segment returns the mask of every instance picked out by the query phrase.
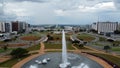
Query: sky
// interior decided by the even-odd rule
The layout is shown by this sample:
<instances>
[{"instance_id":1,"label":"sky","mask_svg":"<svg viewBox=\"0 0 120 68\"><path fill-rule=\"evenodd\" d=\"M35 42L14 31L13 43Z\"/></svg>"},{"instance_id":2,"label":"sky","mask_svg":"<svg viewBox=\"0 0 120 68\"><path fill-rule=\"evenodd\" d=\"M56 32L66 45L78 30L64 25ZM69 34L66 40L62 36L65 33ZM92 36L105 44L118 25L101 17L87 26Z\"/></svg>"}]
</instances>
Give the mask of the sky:
<instances>
[{"instance_id":1,"label":"sky","mask_svg":"<svg viewBox=\"0 0 120 68\"><path fill-rule=\"evenodd\" d=\"M25 21L31 24L80 24L84 25L85 24L90 24L94 22L101 21L105 21L120 22L120 0L0 0L0 20L3 21L14 21L18 20L21 21Z\"/></svg>"}]
</instances>

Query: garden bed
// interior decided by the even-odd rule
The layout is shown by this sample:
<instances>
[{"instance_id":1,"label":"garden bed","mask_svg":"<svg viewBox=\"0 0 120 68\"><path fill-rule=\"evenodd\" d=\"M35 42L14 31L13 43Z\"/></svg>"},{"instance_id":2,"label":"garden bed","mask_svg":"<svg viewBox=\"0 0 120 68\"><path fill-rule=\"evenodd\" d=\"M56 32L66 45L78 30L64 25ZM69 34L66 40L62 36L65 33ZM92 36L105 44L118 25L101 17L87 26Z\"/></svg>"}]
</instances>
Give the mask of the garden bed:
<instances>
[{"instance_id":1,"label":"garden bed","mask_svg":"<svg viewBox=\"0 0 120 68\"><path fill-rule=\"evenodd\" d=\"M40 39L40 37L34 36L24 36L20 38L21 40L30 41L35 41Z\"/></svg>"}]
</instances>

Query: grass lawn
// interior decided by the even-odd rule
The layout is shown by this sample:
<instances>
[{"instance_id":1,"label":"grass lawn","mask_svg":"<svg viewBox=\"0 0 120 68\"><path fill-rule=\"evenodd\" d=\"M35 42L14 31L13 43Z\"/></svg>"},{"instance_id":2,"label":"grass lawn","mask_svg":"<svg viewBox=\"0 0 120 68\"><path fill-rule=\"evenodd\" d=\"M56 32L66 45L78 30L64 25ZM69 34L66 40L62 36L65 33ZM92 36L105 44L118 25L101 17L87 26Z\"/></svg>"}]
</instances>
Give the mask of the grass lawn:
<instances>
[{"instance_id":1,"label":"grass lawn","mask_svg":"<svg viewBox=\"0 0 120 68\"><path fill-rule=\"evenodd\" d=\"M61 49L62 48L62 44L49 43L44 43L45 45L45 49Z\"/></svg>"},{"instance_id":2,"label":"grass lawn","mask_svg":"<svg viewBox=\"0 0 120 68\"><path fill-rule=\"evenodd\" d=\"M120 47L112 47L112 49L110 50L115 51L120 51Z\"/></svg>"},{"instance_id":3,"label":"grass lawn","mask_svg":"<svg viewBox=\"0 0 120 68\"><path fill-rule=\"evenodd\" d=\"M95 39L94 37L88 34L84 33L82 34L80 34L77 36L78 38L83 40L84 41L90 42L91 41Z\"/></svg>"},{"instance_id":4,"label":"grass lawn","mask_svg":"<svg viewBox=\"0 0 120 68\"><path fill-rule=\"evenodd\" d=\"M9 60L2 63L0 63L0 67L6 67L10 68L14 65L20 61L17 60L21 59L21 60L29 56L26 56L21 58L17 59L19 58L14 58Z\"/></svg>"},{"instance_id":5,"label":"grass lawn","mask_svg":"<svg viewBox=\"0 0 120 68\"><path fill-rule=\"evenodd\" d=\"M57 40L58 37L60 41L61 39L62 41L62 35L60 34L51 34L52 37L53 35L54 40ZM69 40L70 39L70 35L66 35L68 34L64 35L66 36L66 40Z\"/></svg>"},{"instance_id":6,"label":"grass lawn","mask_svg":"<svg viewBox=\"0 0 120 68\"><path fill-rule=\"evenodd\" d=\"M55 43L57 44L53 43L45 43L45 49L62 49L62 43ZM67 42L67 49L74 50L74 48L73 48L71 43L69 42Z\"/></svg>"},{"instance_id":7,"label":"grass lawn","mask_svg":"<svg viewBox=\"0 0 120 68\"><path fill-rule=\"evenodd\" d=\"M13 50L13 48L9 48L6 50L5 50L2 48L0 48L0 53L1 53Z\"/></svg>"},{"instance_id":8,"label":"grass lawn","mask_svg":"<svg viewBox=\"0 0 120 68\"><path fill-rule=\"evenodd\" d=\"M99 37L99 41L106 41L107 39L103 37Z\"/></svg>"},{"instance_id":9,"label":"grass lawn","mask_svg":"<svg viewBox=\"0 0 120 68\"><path fill-rule=\"evenodd\" d=\"M68 42L67 45L67 49L74 50L76 50L72 47L72 43Z\"/></svg>"},{"instance_id":10,"label":"grass lawn","mask_svg":"<svg viewBox=\"0 0 120 68\"><path fill-rule=\"evenodd\" d=\"M93 53L89 53L100 57L101 57L107 60L108 61L113 63L119 66L120 68L120 58L110 55L104 54Z\"/></svg>"},{"instance_id":11,"label":"grass lawn","mask_svg":"<svg viewBox=\"0 0 120 68\"><path fill-rule=\"evenodd\" d=\"M116 44L120 44L120 41L115 41L112 43Z\"/></svg>"},{"instance_id":12,"label":"grass lawn","mask_svg":"<svg viewBox=\"0 0 120 68\"><path fill-rule=\"evenodd\" d=\"M104 46L104 45L96 42L94 43L93 44L93 45L98 46Z\"/></svg>"},{"instance_id":13,"label":"grass lawn","mask_svg":"<svg viewBox=\"0 0 120 68\"><path fill-rule=\"evenodd\" d=\"M22 36L35 36L40 37L41 35L41 33L37 32L32 32L34 33L22 34Z\"/></svg>"},{"instance_id":14,"label":"grass lawn","mask_svg":"<svg viewBox=\"0 0 120 68\"><path fill-rule=\"evenodd\" d=\"M91 49L84 47L80 47L77 45L74 46L78 48L78 49L87 50L91 50Z\"/></svg>"},{"instance_id":15,"label":"grass lawn","mask_svg":"<svg viewBox=\"0 0 120 68\"><path fill-rule=\"evenodd\" d=\"M39 50L40 48L40 44L36 45L35 45L27 48L28 52L29 51Z\"/></svg>"}]
</instances>

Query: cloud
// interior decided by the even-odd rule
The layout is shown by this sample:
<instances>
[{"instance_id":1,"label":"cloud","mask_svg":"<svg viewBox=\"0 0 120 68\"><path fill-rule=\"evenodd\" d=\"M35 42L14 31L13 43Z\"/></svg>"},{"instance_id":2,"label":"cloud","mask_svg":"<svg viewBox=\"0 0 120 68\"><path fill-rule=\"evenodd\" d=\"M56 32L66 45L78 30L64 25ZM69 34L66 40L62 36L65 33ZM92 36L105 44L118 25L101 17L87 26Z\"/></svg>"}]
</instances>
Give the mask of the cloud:
<instances>
[{"instance_id":1,"label":"cloud","mask_svg":"<svg viewBox=\"0 0 120 68\"><path fill-rule=\"evenodd\" d=\"M10 20L21 20L30 22L32 24L57 24L61 23L61 24L65 23L70 24L74 23L75 24L82 24L91 23L98 20L98 16L103 20L119 21L118 17L119 19L120 14L119 10L116 10L116 4L120 4L116 1L120 1L118 0L114 1L114 2L111 0L6 0L5 7L4 5L5 12L4 10L5 15L2 17L6 17ZM11 16L12 18L12 19L10 18ZM118 9L119 5L117 8ZM1 12L1 8L0 10ZM115 19L116 18L118 19Z\"/></svg>"},{"instance_id":2,"label":"cloud","mask_svg":"<svg viewBox=\"0 0 120 68\"><path fill-rule=\"evenodd\" d=\"M70 10L69 9L67 10L59 9L55 12L59 15L66 15L67 14L68 16L69 12L79 12L84 13L82 12L86 13L97 12L107 12L108 10L108 12L112 11L116 11L116 7L115 7L113 2L105 2L101 3L97 3L92 6L80 5L75 8L76 9Z\"/></svg>"},{"instance_id":3,"label":"cloud","mask_svg":"<svg viewBox=\"0 0 120 68\"><path fill-rule=\"evenodd\" d=\"M3 5L0 1L0 15L3 14Z\"/></svg>"},{"instance_id":4,"label":"cloud","mask_svg":"<svg viewBox=\"0 0 120 68\"><path fill-rule=\"evenodd\" d=\"M69 11L70 9L70 11L74 10L78 10L79 7L80 9L82 5L84 8L92 8L93 10L93 7L99 4L103 4L102 5L107 7L105 4L109 5L107 4L110 3L113 5L114 4L110 2L112 2L112 0L81 0L83 1L77 0L52 0L54 1L54 5L56 9L60 10Z\"/></svg>"},{"instance_id":5,"label":"cloud","mask_svg":"<svg viewBox=\"0 0 120 68\"><path fill-rule=\"evenodd\" d=\"M120 0L113 0L115 5L116 6L119 11L120 9Z\"/></svg>"},{"instance_id":6,"label":"cloud","mask_svg":"<svg viewBox=\"0 0 120 68\"><path fill-rule=\"evenodd\" d=\"M37 2L42 3L49 2L49 0L9 0L4 2L26 2L24 1L31 2Z\"/></svg>"},{"instance_id":7,"label":"cloud","mask_svg":"<svg viewBox=\"0 0 120 68\"><path fill-rule=\"evenodd\" d=\"M57 15L58 16L66 16L70 14L63 10L54 10L54 11Z\"/></svg>"}]
</instances>

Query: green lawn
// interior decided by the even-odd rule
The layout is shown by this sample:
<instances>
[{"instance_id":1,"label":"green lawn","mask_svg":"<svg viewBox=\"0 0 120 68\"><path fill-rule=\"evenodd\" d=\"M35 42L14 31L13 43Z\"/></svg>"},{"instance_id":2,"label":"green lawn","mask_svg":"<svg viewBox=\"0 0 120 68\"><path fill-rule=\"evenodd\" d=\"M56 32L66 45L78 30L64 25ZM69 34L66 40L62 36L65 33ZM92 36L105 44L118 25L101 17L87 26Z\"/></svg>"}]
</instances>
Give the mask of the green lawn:
<instances>
[{"instance_id":1,"label":"green lawn","mask_svg":"<svg viewBox=\"0 0 120 68\"><path fill-rule=\"evenodd\" d=\"M112 49L110 50L115 51L120 51L120 47L112 47Z\"/></svg>"},{"instance_id":2,"label":"green lawn","mask_svg":"<svg viewBox=\"0 0 120 68\"><path fill-rule=\"evenodd\" d=\"M84 33L82 34L80 34L77 36L78 38L83 40L84 41L90 42L91 41L95 39L96 38L88 34Z\"/></svg>"},{"instance_id":3,"label":"green lawn","mask_svg":"<svg viewBox=\"0 0 120 68\"><path fill-rule=\"evenodd\" d=\"M0 53L1 53L13 50L13 48L9 48L6 50L5 50L2 48L0 48Z\"/></svg>"},{"instance_id":4,"label":"green lawn","mask_svg":"<svg viewBox=\"0 0 120 68\"><path fill-rule=\"evenodd\" d=\"M55 41L57 37L58 38L60 39L58 40L62 40L62 35L60 34L51 34L51 37L52 35ZM69 40L70 39L70 35L66 35L68 34L64 35L66 36L66 40Z\"/></svg>"},{"instance_id":5,"label":"green lawn","mask_svg":"<svg viewBox=\"0 0 120 68\"><path fill-rule=\"evenodd\" d=\"M93 45L98 46L104 46L104 45L96 42L94 43L93 44Z\"/></svg>"},{"instance_id":6,"label":"green lawn","mask_svg":"<svg viewBox=\"0 0 120 68\"><path fill-rule=\"evenodd\" d=\"M67 45L67 49L74 50L76 50L72 47L72 43L68 42Z\"/></svg>"},{"instance_id":7,"label":"green lawn","mask_svg":"<svg viewBox=\"0 0 120 68\"><path fill-rule=\"evenodd\" d=\"M9 60L2 63L0 63L0 67L6 67L10 68L14 65L20 61L17 60L21 59L21 60L29 56L26 56L21 58L17 59L19 58L14 58Z\"/></svg>"},{"instance_id":8,"label":"green lawn","mask_svg":"<svg viewBox=\"0 0 120 68\"><path fill-rule=\"evenodd\" d=\"M45 43L45 49L62 49L62 43ZM73 48L71 43L69 41L67 44L67 49L74 50L74 48Z\"/></svg>"},{"instance_id":9,"label":"green lawn","mask_svg":"<svg viewBox=\"0 0 120 68\"><path fill-rule=\"evenodd\" d=\"M62 48L62 44L49 43L44 43L45 45L45 49L61 49Z\"/></svg>"},{"instance_id":10,"label":"green lawn","mask_svg":"<svg viewBox=\"0 0 120 68\"><path fill-rule=\"evenodd\" d=\"M106 41L107 39L103 37L99 37L99 41Z\"/></svg>"},{"instance_id":11,"label":"green lawn","mask_svg":"<svg viewBox=\"0 0 120 68\"><path fill-rule=\"evenodd\" d=\"M34 36L41 37L41 33L37 32L32 32L34 33L22 34L22 36Z\"/></svg>"},{"instance_id":12,"label":"green lawn","mask_svg":"<svg viewBox=\"0 0 120 68\"><path fill-rule=\"evenodd\" d=\"M115 41L112 43L116 44L120 44L120 41Z\"/></svg>"},{"instance_id":13,"label":"green lawn","mask_svg":"<svg viewBox=\"0 0 120 68\"><path fill-rule=\"evenodd\" d=\"M36 45L35 45L28 48L26 49L29 51L39 50L40 48L40 44Z\"/></svg>"},{"instance_id":14,"label":"green lawn","mask_svg":"<svg viewBox=\"0 0 120 68\"><path fill-rule=\"evenodd\" d=\"M78 49L87 50L92 50L85 47L80 47L77 45L74 46L78 48Z\"/></svg>"},{"instance_id":15,"label":"green lawn","mask_svg":"<svg viewBox=\"0 0 120 68\"><path fill-rule=\"evenodd\" d=\"M109 61L110 62L111 62L119 66L120 66L120 58L110 55L104 54L93 53L89 53L100 57L101 57Z\"/></svg>"}]
</instances>

